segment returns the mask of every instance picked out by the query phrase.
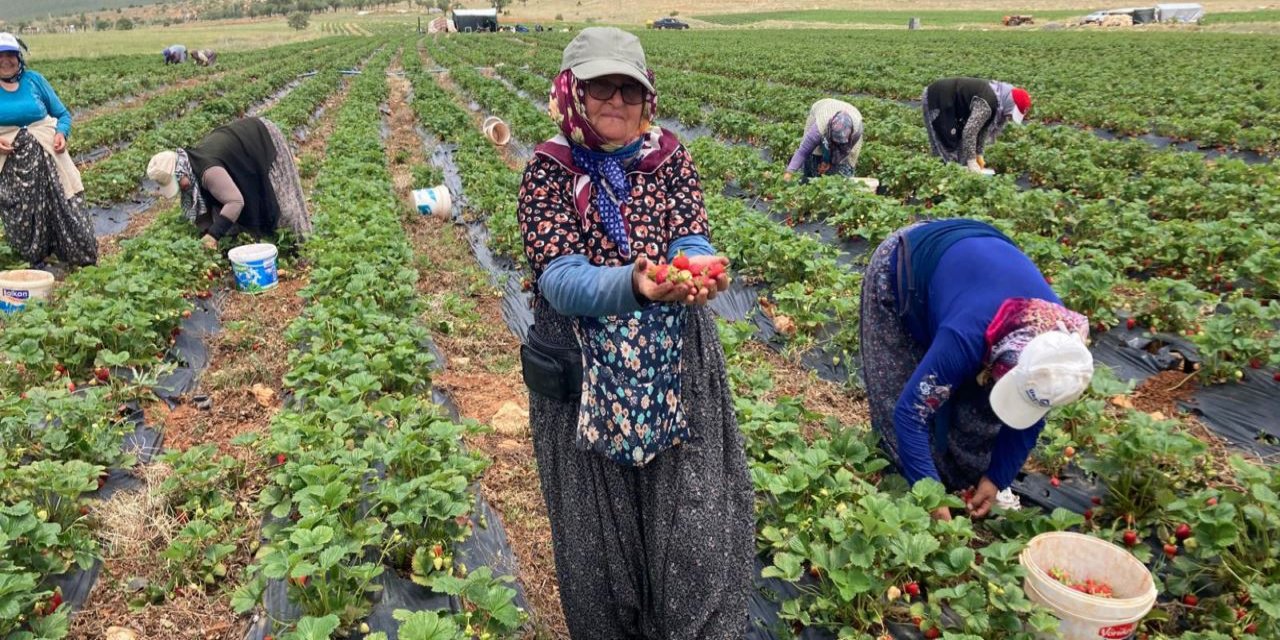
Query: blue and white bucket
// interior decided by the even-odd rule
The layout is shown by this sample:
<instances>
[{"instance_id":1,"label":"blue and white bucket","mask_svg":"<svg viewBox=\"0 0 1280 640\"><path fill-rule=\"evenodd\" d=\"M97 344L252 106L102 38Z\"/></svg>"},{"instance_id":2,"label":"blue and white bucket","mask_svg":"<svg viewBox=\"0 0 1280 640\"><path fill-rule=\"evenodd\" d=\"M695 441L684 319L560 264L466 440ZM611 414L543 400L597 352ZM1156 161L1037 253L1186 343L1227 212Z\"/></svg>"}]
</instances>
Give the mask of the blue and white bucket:
<instances>
[{"instance_id":1,"label":"blue and white bucket","mask_svg":"<svg viewBox=\"0 0 1280 640\"><path fill-rule=\"evenodd\" d=\"M10 271L0 271L0 312L7 314L16 313L23 310L30 301L38 299L47 299L51 291L55 278L52 273L40 270L12 270Z\"/></svg>"},{"instance_id":2,"label":"blue and white bucket","mask_svg":"<svg viewBox=\"0 0 1280 640\"><path fill-rule=\"evenodd\" d=\"M452 206L451 195L446 185L439 185L428 189L420 189L412 192L415 205L420 213L426 215L439 215L446 216L450 214Z\"/></svg>"},{"instance_id":3,"label":"blue and white bucket","mask_svg":"<svg viewBox=\"0 0 1280 640\"><path fill-rule=\"evenodd\" d=\"M258 293L275 287L278 283L276 261L278 253L274 244L259 243L232 248L228 255L231 262L238 289L246 293Z\"/></svg>"}]
</instances>

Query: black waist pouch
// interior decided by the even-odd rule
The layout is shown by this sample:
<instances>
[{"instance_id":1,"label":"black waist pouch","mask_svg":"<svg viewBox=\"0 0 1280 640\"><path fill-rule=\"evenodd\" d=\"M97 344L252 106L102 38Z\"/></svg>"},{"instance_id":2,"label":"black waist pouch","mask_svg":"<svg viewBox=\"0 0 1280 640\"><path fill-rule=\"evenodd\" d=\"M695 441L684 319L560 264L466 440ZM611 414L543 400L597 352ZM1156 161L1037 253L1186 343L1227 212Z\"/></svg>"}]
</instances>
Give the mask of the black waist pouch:
<instances>
[{"instance_id":1,"label":"black waist pouch","mask_svg":"<svg viewBox=\"0 0 1280 640\"><path fill-rule=\"evenodd\" d=\"M581 349L577 346L565 347L553 345L540 338L534 326L529 329L527 343L521 345L521 362L523 379L529 390L552 399L560 401L576 401L580 398L583 374Z\"/></svg>"}]
</instances>

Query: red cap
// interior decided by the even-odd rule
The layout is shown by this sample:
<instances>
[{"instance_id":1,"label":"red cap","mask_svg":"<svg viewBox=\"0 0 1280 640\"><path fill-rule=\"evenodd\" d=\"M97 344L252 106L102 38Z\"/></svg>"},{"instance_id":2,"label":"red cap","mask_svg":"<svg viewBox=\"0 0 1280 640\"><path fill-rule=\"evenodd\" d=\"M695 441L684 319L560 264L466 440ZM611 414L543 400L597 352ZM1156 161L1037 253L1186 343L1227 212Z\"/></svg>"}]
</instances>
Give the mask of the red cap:
<instances>
[{"instance_id":1,"label":"red cap","mask_svg":"<svg viewBox=\"0 0 1280 640\"><path fill-rule=\"evenodd\" d=\"M1031 106L1031 99L1029 94L1024 88L1014 88L1011 93L1015 105L1022 114L1025 115L1029 113Z\"/></svg>"}]
</instances>

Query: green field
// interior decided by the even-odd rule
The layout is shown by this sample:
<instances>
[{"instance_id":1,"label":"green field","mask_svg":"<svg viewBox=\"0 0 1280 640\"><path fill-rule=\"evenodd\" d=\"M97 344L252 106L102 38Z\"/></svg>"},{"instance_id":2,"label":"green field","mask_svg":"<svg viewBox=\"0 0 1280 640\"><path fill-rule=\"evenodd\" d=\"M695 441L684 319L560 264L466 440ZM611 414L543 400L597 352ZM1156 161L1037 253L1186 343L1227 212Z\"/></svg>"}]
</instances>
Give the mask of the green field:
<instances>
[{"instance_id":1,"label":"green field","mask_svg":"<svg viewBox=\"0 0 1280 640\"><path fill-rule=\"evenodd\" d=\"M697 19L726 26L748 25L768 21L808 22L839 24L896 25L906 26L911 17L919 17L924 26L950 26L966 24L999 24L1004 15L1017 14L1032 15L1042 22L1083 15L1078 11L896 11L856 10L809 10L805 11L784 11L693 16Z\"/></svg>"},{"instance_id":2,"label":"green field","mask_svg":"<svg viewBox=\"0 0 1280 640\"><path fill-rule=\"evenodd\" d=\"M1219 13L1208 13L1201 23L1206 25L1221 24L1254 23L1263 23L1280 22L1280 9Z\"/></svg>"},{"instance_id":3,"label":"green field","mask_svg":"<svg viewBox=\"0 0 1280 640\"><path fill-rule=\"evenodd\" d=\"M50 15L62 15L86 12L91 12L128 7L133 7L157 4L157 0L43 0L33 2L27 0L0 0L0 20L13 21L44 18Z\"/></svg>"}]
</instances>

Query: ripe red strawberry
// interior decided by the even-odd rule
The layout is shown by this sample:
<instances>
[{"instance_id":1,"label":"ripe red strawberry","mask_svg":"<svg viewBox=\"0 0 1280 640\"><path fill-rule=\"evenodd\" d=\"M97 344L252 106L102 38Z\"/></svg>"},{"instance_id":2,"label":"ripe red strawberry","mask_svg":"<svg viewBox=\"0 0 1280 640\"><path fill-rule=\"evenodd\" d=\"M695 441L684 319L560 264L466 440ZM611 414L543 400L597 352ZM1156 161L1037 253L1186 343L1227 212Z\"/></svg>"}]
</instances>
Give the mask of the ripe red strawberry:
<instances>
[{"instance_id":1,"label":"ripe red strawberry","mask_svg":"<svg viewBox=\"0 0 1280 640\"><path fill-rule=\"evenodd\" d=\"M1250 359L1249 366L1254 369L1258 369L1262 368L1263 364L1262 359L1255 357Z\"/></svg>"},{"instance_id":2,"label":"ripe red strawberry","mask_svg":"<svg viewBox=\"0 0 1280 640\"><path fill-rule=\"evenodd\" d=\"M1206 505L1210 507L1216 506L1218 503L1217 497L1211 497L1206 500Z\"/></svg>"},{"instance_id":3,"label":"ripe red strawberry","mask_svg":"<svg viewBox=\"0 0 1280 640\"><path fill-rule=\"evenodd\" d=\"M1061 482L1057 476L1053 476L1050 480L1050 485L1056 488L1060 486Z\"/></svg>"},{"instance_id":4,"label":"ripe red strawberry","mask_svg":"<svg viewBox=\"0 0 1280 640\"><path fill-rule=\"evenodd\" d=\"M1091 503L1095 506L1100 506L1102 503L1102 498L1098 496L1095 496L1091 497Z\"/></svg>"},{"instance_id":5,"label":"ripe red strawberry","mask_svg":"<svg viewBox=\"0 0 1280 640\"><path fill-rule=\"evenodd\" d=\"M1251 623L1245 627L1244 632L1251 635L1256 634L1257 630L1257 623Z\"/></svg>"},{"instance_id":6,"label":"ripe red strawberry","mask_svg":"<svg viewBox=\"0 0 1280 640\"><path fill-rule=\"evenodd\" d=\"M905 593L913 597L919 596L920 592L920 588L917 582L909 582L904 585L903 590Z\"/></svg>"},{"instance_id":7,"label":"ripe red strawberry","mask_svg":"<svg viewBox=\"0 0 1280 640\"><path fill-rule=\"evenodd\" d=\"M1185 540L1191 536L1192 532L1191 527L1186 523L1182 523L1177 526L1175 530L1175 537L1179 540Z\"/></svg>"},{"instance_id":8,"label":"ripe red strawberry","mask_svg":"<svg viewBox=\"0 0 1280 640\"><path fill-rule=\"evenodd\" d=\"M66 375L67 371L66 367L60 363L55 363L54 368L55 372L60 375Z\"/></svg>"},{"instance_id":9,"label":"ripe red strawberry","mask_svg":"<svg viewBox=\"0 0 1280 640\"><path fill-rule=\"evenodd\" d=\"M679 252L673 260L671 264L677 269L682 270L688 270L690 265L689 259L683 252Z\"/></svg>"},{"instance_id":10,"label":"ripe red strawberry","mask_svg":"<svg viewBox=\"0 0 1280 640\"><path fill-rule=\"evenodd\" d=\"M1133 330L1136 326L1136 321L1133 317L1126 320L1126 326L1129 330Z\"/></svg>"},{"instance_id":11,"label":"ripe red strawberry","mask_svg":"<svg viewBox=\"0 0 1280 640\"><path fill-rule=\"evenodd\" d=\"M933 627L923 632L924 637L928 640L935 640L941 637L942 633L938 627Z\"/></svg>"},{"instance_id":12,"label":"ripe red strawberry","mask_svg":"<svg viewBox=\"0 0 1280 640\"><path fill-rule=\"evenodd\" d=\"M1243 608L1236 608L1236 620L1241 620L1247 616L1247 610Z\"/></svg>"},{"instance_id":13,"label":"ripe red strawberry","mask_svg":"<svg viewBox=\"0 0 1280 640\"><path fill-rule=\"evenodd\" d=\"M1123 533L1123 541L1126 546L1131 547L1137 546L1138 539L1137 532L1133 530L1125 530Z\"/></svg>"},{"instance_id":14,"label":"ripe red strawberry","mask_svg":"<svg viewBox=\"0 0 1280 640\"><path fill-rule=\"evenodd\" d=\"M719 262L713 262L707 269L706 276L714 280L726 272L723 264Z\"/></svg>"},{"instance_id":15,"label":"ripe red strawberry","mask_svg":"<svg viewBox=\"0 0 1280 640\"><path fill-rule=\"evenodd\" d=\"M67 385L68 391L74 393L76 390L76 384L73 382L68 382Z\"/></svg>"},{"instance_id":16,"label":"ripe red strawberry","mask_svg":"<svg viewBox=\"0 0 1280 640\"><path fill-rule=\"evenodd\" d=\"M1280 372L1276 372L1273 376L1273 380L1277 382L1280 382Z\"/></svg>"},{"instance_id":17,"label":"ripe red strawberry","mask_svg":"<svg viewBox=\"0 0 1280 640\"><path fill-rule=\"evenodd\" d=\"M433 546L432 551L433 557L443 557L443 548L441 544L437 544Z\"/></svg>"},{"instance_id":18,"label":"ripe red strawberry","mask_svg":"<svg viewBox=\"0 0 1280 640\"><path fill-rule=\"evenodd\" d=\"M664 264L657 266L655 277L653 278L656 283L663 284L667 279L670 266L671 265Z\"/></svg>"},{"instance_id":19,"label":"ripe red strawberry","mask_svg":"<svg viewBox=\"0 0 1280 640\"><path fill-rule=\"evenodd\" d=\"M308 576L304 575L293 578L295 584L300 587L305 587L308 580Z\"/></svg>"},{"instance_id":20,"label":"ripe red strawberry","mask_svg":"<svg viewBox=\"0 0 1280 640\"><path fill-rule=\"evenodd\" d=\"M284 453L279 453L276 457L277 464L281 465L285 464L287 458Z\"/></svg>"},{"instance_id":21,"label":"ripe red strawberry","mask_svg":"<svg viewBox=\"0 0 1280 640\"><path fill-rule=\"evenodd\" d=\"M48 612L50 614L54 613L64 601L60 589L57 589L50 598Z\"/></svg>"},{"instance_id":22,"label":"ripe red strawberry","mask_svg":"<svg viewBox=\"0 0 1280 640\"><path fill-rule=\"evenodd\" d=\"M1177 556L1178 552L1178 547L1172 544L1167 543L1163 545L1163 550L1166 556L1170 559L1172 559Z\"/></svg>"},{"instance_id":23,"label":"ripe red strawberry","mask_svg":"<svg viewBox=\"0 0 1280 640\"><path fill-rule=\"evenodd\" d=\"M1076 452L1075 448L1072 446L1067 446L1064 450L1064 456L1068 459L1073 458Z\"/></svg>"},{"instance_id":24,"label":"ripe red strawberry","mask_svg":"<svg viewBox=\"0 0 1280 640\"><path fill-rule=\"evenodd\" d=\"M1092 521L1093 517L1093 509L1086 509L1083 514L1086 521Z\"/></svg>"},{"instance_id":25,"label":"ripe red strawberry","mask_svg":"<svg viewBox=\"0 0 1280 640\"><path fill-rule=\"evenodd\" d=\"M95 370L95 374L96 378L99 382L105 382L110 378L110 373L108 369L104 367L100 367Z\"/></svg>"},{"instance_id":26,"label":"ripe red strawberry","mask_svg":"<svg viewBox=\"0 0 1280 640\"><path fill-rule=\"evenodd\" d=\"M1183 596L1182 601L1185 605L1189 607L1193 607L1197 606L1198 602L1198 597L1194 594L1187 594Z\"/></svg>"}]
</instances>

